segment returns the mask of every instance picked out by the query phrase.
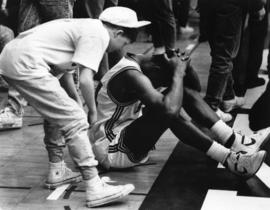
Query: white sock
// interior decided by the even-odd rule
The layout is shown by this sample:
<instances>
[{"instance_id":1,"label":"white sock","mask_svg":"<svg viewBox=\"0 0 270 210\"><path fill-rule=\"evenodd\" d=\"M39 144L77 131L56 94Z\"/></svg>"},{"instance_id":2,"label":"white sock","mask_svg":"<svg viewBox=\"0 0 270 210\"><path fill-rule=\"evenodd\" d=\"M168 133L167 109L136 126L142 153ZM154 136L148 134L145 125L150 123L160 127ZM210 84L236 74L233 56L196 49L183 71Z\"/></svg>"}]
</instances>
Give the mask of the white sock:
<instances>
[{"instance_id":1,"label":"white sock","mask_svg":"<svg viewBox=\"0 0 270 210\"><path fill-rule=\"evenodd\" d=\"M228 156L230 152L231 151L220 144L216 142L213 142L213 143L209 149L206 154L213 159L223 164Z\"/></svg>"},{"instance_id":2,"label":"white sock","mask_svg":"<svg viewBox=\"0 0 270 210\"><path fill-rule=\"evenodd\" d=\"M233 129L226 124L226 123L221 120L220 120L216 122L210 129L215 136L215 139L220 143L223 145L224 145L231 136L233 133Z\"/></svg>"}]
</instances>

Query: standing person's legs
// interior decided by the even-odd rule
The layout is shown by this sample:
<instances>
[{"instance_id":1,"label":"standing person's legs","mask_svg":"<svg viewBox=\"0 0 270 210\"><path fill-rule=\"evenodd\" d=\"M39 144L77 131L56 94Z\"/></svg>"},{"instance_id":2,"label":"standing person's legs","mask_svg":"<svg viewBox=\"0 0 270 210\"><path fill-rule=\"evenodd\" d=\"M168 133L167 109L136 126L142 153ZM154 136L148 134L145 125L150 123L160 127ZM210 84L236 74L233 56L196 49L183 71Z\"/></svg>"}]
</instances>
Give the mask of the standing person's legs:
<instances>
[{"instance_id":1,"label":"standing person's legs","mask_svg":"<svg viewBox=\"0 0 270 210\"><path fill-rule=\"evenodd\" d=\"M101 205L112 202L130 193L134 189L134 185L128 185L112 186L104 184L98 175L97 170L95 166L97 165L88 136L88 124L86 115L84 111L75 101L71 99L60 85L59 81L49 73L47 75L41 78L33 78L30 80L17 80L6 78L8 82L16 88L28 101L45 119L56 126L63 136L67 145L72 158L79 168L86 185L86 194L87 204L89 207Z\"/></svg>"},{"instance_id":2,"label":"standing person's legs","mask_svg":"<svg viewBox=\"0 0 270 210\"><path fill-rule=\"evenodd\" d=\"M176 36L176 26L175 19L173 11L172 2L171 0L150 0L148 1L142 2L143 6L144 15L146 19L148 19L152 22L151 27L152 37L154 48L155 46L154 54L161 54L165 52L165 50L171 50L175 48Z\"/></svg>"},{"instance_id":3,"label":"standing person's legs","mask_svg":"<svg viewBox=\"0 0 270 210\"><path fill-rule=\"evenodd\" d=\"M234 83L234 89L236 96L244 97L244 96L246 92L246 85L247 67L247 63L249 51L249 47L250 43L249 40L250 35L248 23L249 15L245 14L243 14L243 24L241 37L240 46L237 56L234 60L233 63L233 71L232 71Z\"/></svg>"},{"instance_id":4,"label":"standing person's legs","mask_svg":"<svg viewBox=\"0 0 270 210\"><path fill-rule=\"evenodd\" d=\"M10 84L16 88L26 99L44 118L57 127L64 137L74 161L80 168L85 166L92 167L97 165L97 162L95 161L87 135L88 125L86 115L76 102L69 97L65 91L60 85L59 81L54 77L48 73L47 77L39 78L34 78L30 80L14 80L9 78L5 78L8 82Z\"/></svg>"},{"instance_id":5,"label":"standing person's legs","mask_svg":"<svg viewBox=\"0 0 270 210\"><path fill-rule=\"evenodd\" d=\"M81 181L81 174L77 172L74 172L66 166L64 159L64 149L66 146L66 141L61 131L60 131L58 126L46 120L44 120L44 142L46 146L46 149L48 153L49 163L49 172L47 176L46 180L44 184L47 188L52 189L57 187L66 183L73 183Z\"/></svg>"},{"instance_id":6,"label":"standing person's legs","mask_svg":"<svg viewBox=\"0 0 270 210\"><path fill-rule=\"evenodd\" d=\"M265 82L263 78L258 78L258 73L260 69L260 67L262 63L264 46L265 44L265 39L267 34L268 24L268 17L266 14L262 21L260 21L250 18L249 24L250 34L250 40L249 38L250 43L249 45L250 47L248 56L249 56L248 60L246 61L248 62L247 67L247 88L252 88L258 86L263 85Z\"/></svg>"},{"instance_id":7,"label":"standing person's legs","mask_svg":"<svg viewBox=\"0 0 270 210\"><path fill-rule=\"evenodd\" d=\"M18 33L25 31L38 25L42 23L42 19L39 14L39 12L37 6L37 1L31 0L21 0L20 3L18 19Z\"/></svg>"},{"instance_id":8,"label":"standing person's legs","mask_svg":"<svg viewBox=\"0 0 270 210\"><path fill-rule=\"evenodd\" d=\"M1 53L3 49L6 44L14 38L14 34L12 30L6 26L0 25L0 51ZM8 99L8 92L9 88L8 85L0 75L0 110L2 109L6 106Z\"/></svg>"},{"instance_id":9,"label":"standing person's legs","mask_svg":"<svg viewBox=\"0 0 270 210\"><path fill-rule=\"evenodd\" d=\"M42 19L42 22L46 22L52 20L63 18L72 18L73 16L73 11L74 1L76 0L38 0L37 3L39 11L39 13Z\"/></svg>"},{"instance_id":10,"label":"standing person's legs","mask_svg":"<svg viewBox=\"0 0 270 210\"><path fill-rule=\"evenodd\" d=\"M92 18L98 18L102 11L103 11L105 3L106 0L83 0L83 4L85 9L87 13L87 17Z\"/></svg>"},{"instance_id":11,"label":"standing person's legs","mask_svg":"<svg viewBox=\"0 0 270 210\"><path fill-rule=\"evenodd\" d=\"M0 77L0 130L3 129L21 128L22 127L23 119L22 121L23 115L23 110L19 100L17 96L16 91L14 91L12 87L9 87L9 86L1 76ZM12 30L6 26L0 25L0 52L1 52L5 45L14 38L14 34Z\"/></svg>"},{"instance_id":12,"label":"standing person's legs","mask_svg":"<svg viewBox=\"0 0 270 210\"><path fill-rule=\"evenodd\" d=\"M270 42L269 40L268 54L268 60L267 65L268 75L270 75Z\"/></svg>"},{"instance_id":13,"label":"standing person's legs","mask_svg":"<svg viewBox=\"0 0 270 210\"><path fill-rule=\"evenodd\" d=\"M190 8L191 0L181 0L180 3L180 5L178 13L179 13L178 20L178 25L180 33L191 33L195 30L193 28L189 26L188 21Z\"/></svg>"},{"instance_id":14,"label":"standing person's legs","mask_svg":"<svg viewBox=\"0 0 270 210\"><path fill-rule=\"evenodd\" d=\"M231 72L233 67L233 63L232 62L236 55L238 51L241 31L242 17L242 9L237 4L229 3L225 2L217 8L214 23L215 23L214 28L210 33L213 33L209 37L209 42L211 49L211 54L212 60L205 99L210 106L215 110L217 110L223 98L224 93L226 89L228 80L231 76Z\"/></svg>"},{"instance_id":15,"label":"standing person's legs","mask_svg":"<svg viewBox=\"0 0 270 210\"><path fill-rule=\"evenodd\" d=\"M72 18L73 16L73 8L74 0L60 0L62 1L54 0L47 1L45 0L22 0L20 3L18 22L18 31L19 33L29 29L47 21L48 21L61 18Z\"/></svg>"}]
</instances>

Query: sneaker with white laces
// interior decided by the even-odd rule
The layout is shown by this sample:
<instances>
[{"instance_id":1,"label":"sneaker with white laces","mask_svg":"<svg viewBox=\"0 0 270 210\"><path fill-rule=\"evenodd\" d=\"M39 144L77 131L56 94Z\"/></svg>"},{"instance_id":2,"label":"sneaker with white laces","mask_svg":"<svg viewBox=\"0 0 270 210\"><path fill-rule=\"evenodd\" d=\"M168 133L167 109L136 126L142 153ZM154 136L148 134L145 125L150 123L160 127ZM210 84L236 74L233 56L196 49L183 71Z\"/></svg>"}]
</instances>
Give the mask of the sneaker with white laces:
<instances>
[{"instance_id":1,"label":"sneaker with white laces","mask_svg":"<svg viewBox=\"0 0 270 210\"><path fill-rule=\"evenodd\" d=\"M236 152L231 151L226 160L224 164L224 166L228 168L231 172L242 177L248 178L256 174L256 173L260 168L265 158L267 153L265 153L267 152L262 150L253 154L246 154L246 153L242 151Z\"/></svg>"},{"instance_id":2,"label":"sneaker with white laces","mask_svg":"<svg viewBox=\"0 0 270 210\"><path fill-rule=\"evenodd\" d=\"M219 109L217 109L216 112L217 115L222 121L227 122L231 121L232 119L232 115L228 113L226 113L224 112Z\"/></svg>"},{"instance_id":3,"label":"sneaker with white laces","mask_svg":"<svg viewBox=\"0 0 270 210\"><path fill-rule=\"evenodd\" d=\"M62 162L54 163L49 162L49 172L46 180L44 184L48 189L54 189L59 186L64 184L71 183L76 183L81 181L82 179L81 173L77 172L73 172L72 170L67 167L64 161L60 161Z\"/></svg>"},{"instance_id":4,"label":"sneaker with white laces","mask_svg":"<svg viewBox=\"0 0 270 210\"><path fill-rule=\"evenodd\" d=\"M22 114L17 114L15 110L11 107L5 107L4 109L0 110L0 130L4 130L17 128L21 128L23 123L23 119Z\"/></svg>"},{"instance_id":5,"label":"sneaker with white laces","mask_svg":"<svg viewBox=\"0 0 270 210\"><path fill-rule=\"evenodd\" d=\"M221 107L224 112L229 112L235 109L240 108L245 104L245 98L243 97L237 97L237 96L233 99L229 100L225 100L221 103Z\"/></svg>"},{"instance_id":6,"label":"sneaker with white laces","mask_svg":"<svg viewBox=\"0 0 270 210\"><path fill-rule=\"evenodd\" d=\"M248 136L242 135L241 134L236 132L235 135L235 140L231 148L231 150L236 151L234 152L244 151L250 154L252 154L258 151L269 141L270 137L270 127L266 128L259 131L258 131L253 134Z\"/></svg>"},{"instance_id":7,"label":"sneaker with white laces","mask_svg":"<svg viewBox=\"0 0 270 210\"><path fill-rule=\"evenodd\" d=\"M122 198L127 195L135 189L135 188L133 184L117 185L116 186L107 184L107 183L98 176L97 176L91 180L87 180L85 181L86 187L86 203L87 207L94 207L99 206L113 202L118 200ZM89 183L91 182L95 184L94 185Z\"/></svg>"}]
</instances>

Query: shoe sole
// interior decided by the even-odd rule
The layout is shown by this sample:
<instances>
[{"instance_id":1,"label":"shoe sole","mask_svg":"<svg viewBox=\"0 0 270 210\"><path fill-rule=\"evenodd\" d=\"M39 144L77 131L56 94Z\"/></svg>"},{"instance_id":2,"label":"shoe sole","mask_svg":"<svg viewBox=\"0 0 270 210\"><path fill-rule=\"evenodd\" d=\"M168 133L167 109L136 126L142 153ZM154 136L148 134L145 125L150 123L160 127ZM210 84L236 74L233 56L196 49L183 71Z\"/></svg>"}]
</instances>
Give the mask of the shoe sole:
<instances>
[{"instance_id":1,"label":"shoe sole","mask_svg":"<svg viewBox=\"0 0 270 210\"><path fill-rule=\"evenodd\" d=\"M89 207L95 207L100 206L111 203L123 198L124 197L131 193L135 188L132 184L131 187L126 189L124 187L124 190L116 194L111 195L101 199L92 201L86 201L86 206Z\"/></svg>"},{"instance_id":2,"label":"shoe sole","mask_svg":"<svg viewBox=\"0 0 270 210\"><path fill-rule=\"evenodd\" d=\"M258 148L258 151L265 146L265 145L270 139L270 132L269 132L261 144Z\"/></svg>"},{"instance_id":3,"label":"shoe sole","mask_svg":"<svg viewBox=\"0 0 270 210\"><path fill-rule=\"evenodd\" d=\"M68 179L67 180L55 183L49 183L45 182L44 185L46 188L50 189L54 189L58 187L59 186L70 183L77 183L82 181L82 177L80 174L79 176Z\"/></svg>"},{"instance_id":4,"label":"shoe sole","mask_svg":"<svg viewBox=\"0 0 270 210\"><path fill-rule=\"evenodd\" d=\"M266 151L263 151L264 153L263 157L259 166L255 172L254 173L255 176L256 174L261 167L266 157L267 153Z\"/></svg>"},{"instance_id":5,"label":"shoe sole","mask_svg":"<svg viewBox=\"0 0 270 210\"><path fill-rule=\"evenodd\" d=\"M257 169L252 175L246 177L245 176L246 180L254 176L255 174L256 176L256 174L259 170L264 162L264 161L266 157L267 153L268 152L264 151L263 150L264 154L258 168Z\"/></svg>"},{"instance_id":6,"label":"shoe sole","mask_svg":"<svg viewBox=\"0 0 270 210\"><path fill-rule=\"evenodd\" d=\"M4 130L15 129L22 128L22 121L17 122L8 124L0 124L0 131Z\"/></svg>"}]
</instances>

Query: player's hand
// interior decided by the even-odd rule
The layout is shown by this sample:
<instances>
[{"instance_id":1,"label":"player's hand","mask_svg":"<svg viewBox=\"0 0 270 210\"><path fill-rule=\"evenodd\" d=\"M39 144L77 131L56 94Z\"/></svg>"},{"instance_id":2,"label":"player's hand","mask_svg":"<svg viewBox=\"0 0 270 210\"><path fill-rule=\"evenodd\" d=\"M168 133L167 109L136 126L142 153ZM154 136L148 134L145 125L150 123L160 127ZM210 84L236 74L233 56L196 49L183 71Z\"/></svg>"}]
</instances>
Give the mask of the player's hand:
<instances>
[{"instance_id":1,"label":"player's hand","mask_svg":"<svg viewBox=\"0 0 270 210\"><path fill-rule=\"evenodd\" d=\"M184 60L178 58L180 57L175 56L171 58L168 63L169 63L169 65L173 72L178 74L179 76L184 77L185 75L186 70L188 65L189 65L190 61L190 59Z\"/></svg>"}]
</instances>

